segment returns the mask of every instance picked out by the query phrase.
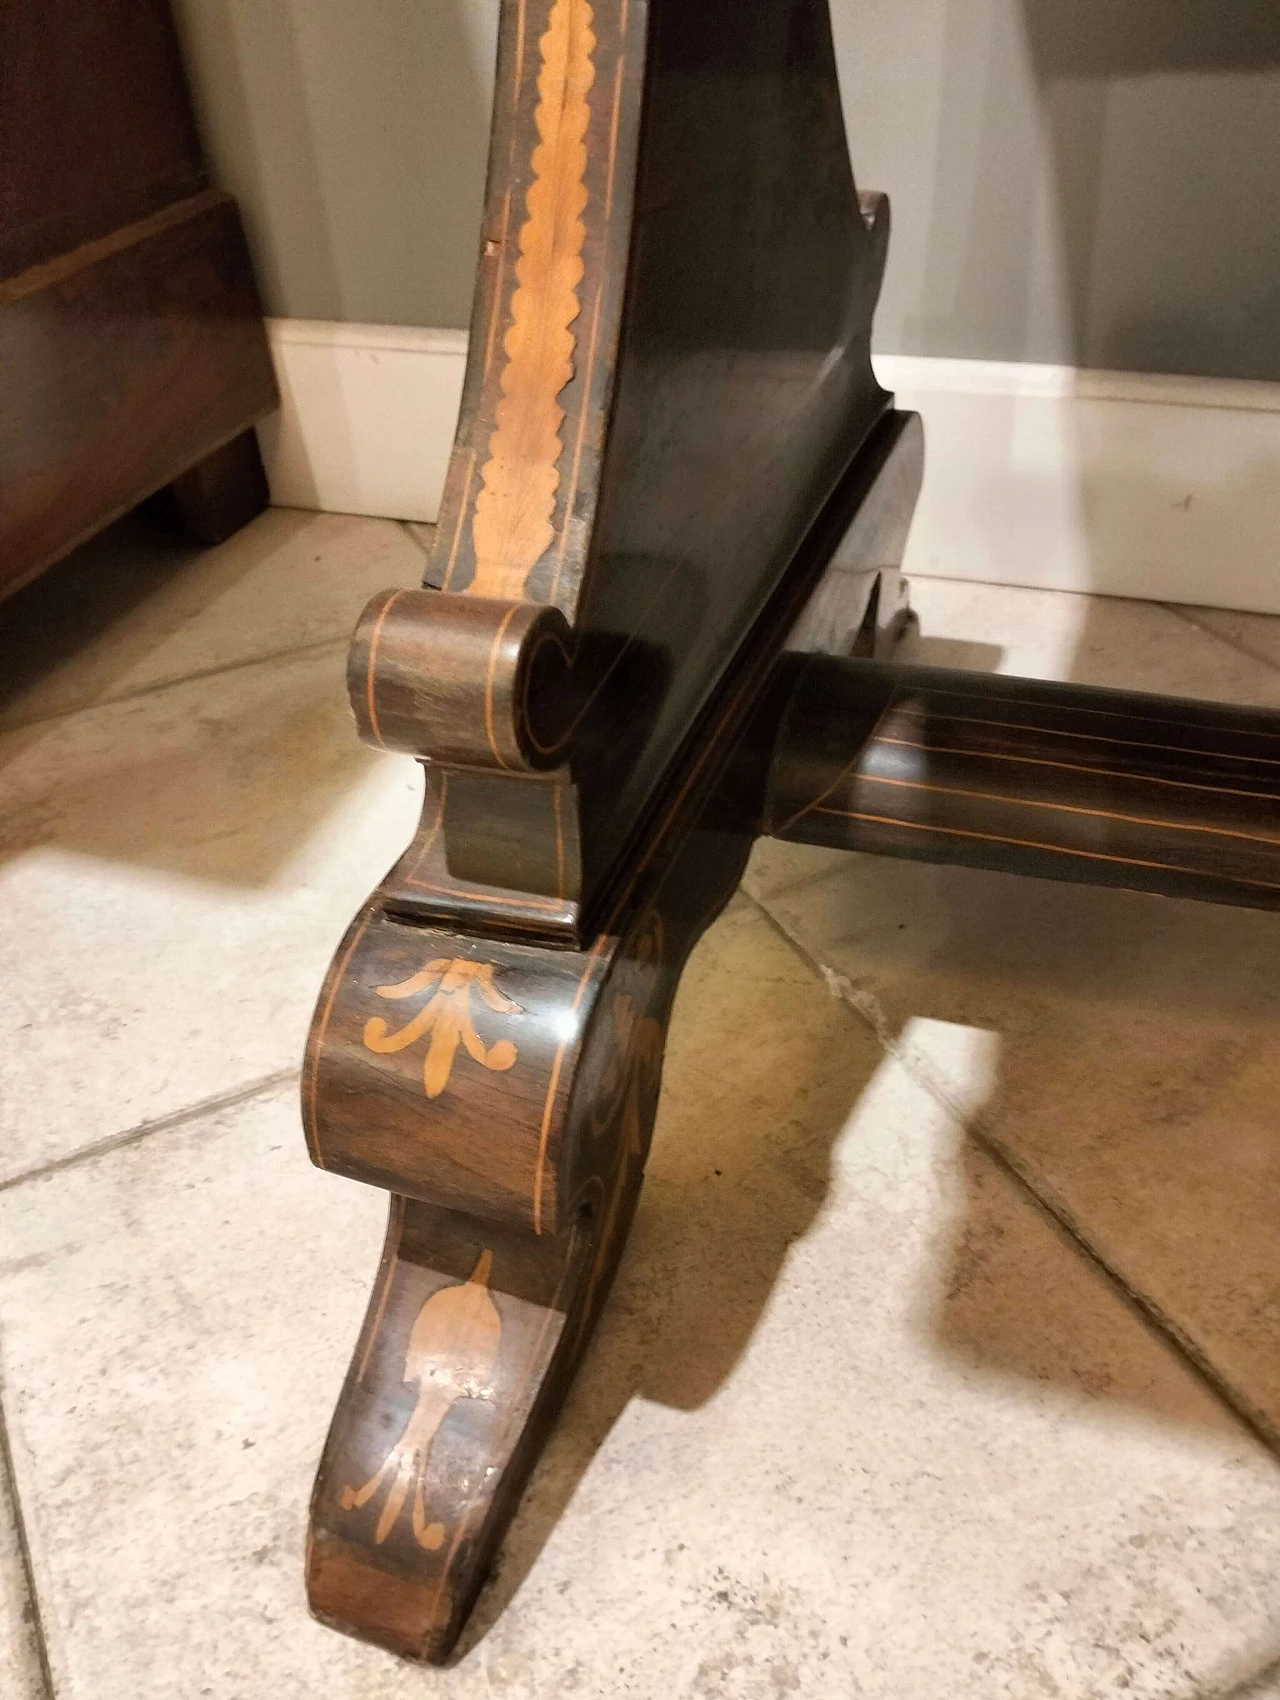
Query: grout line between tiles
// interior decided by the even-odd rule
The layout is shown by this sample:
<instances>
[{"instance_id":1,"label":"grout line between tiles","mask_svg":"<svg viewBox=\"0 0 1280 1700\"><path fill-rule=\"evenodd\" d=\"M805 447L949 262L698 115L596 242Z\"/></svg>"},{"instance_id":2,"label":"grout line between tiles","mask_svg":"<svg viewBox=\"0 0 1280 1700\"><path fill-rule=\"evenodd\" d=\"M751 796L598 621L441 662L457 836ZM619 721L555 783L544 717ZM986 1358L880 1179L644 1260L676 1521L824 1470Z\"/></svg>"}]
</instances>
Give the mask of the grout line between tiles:
<instances>
[{"instance_id":1,"label":"grout line between tiles","mask_svg":"<svg viewBox=\"0 0 1280 1700\"><path fill-rule=\"evenodd\" d=\"M77 705L73 707L25 719L6 721L0 718L0 739L12 734L118 704L133 701L190 683L271 663L316 654L346 645L349 640L344 636L290 647L199 669Z\"/></svg>"},{"instance_id":2,"label":"grout line between tiles","mask_svg":"<svg viewBox=\"0 0 1280 1700\"><path fill-rule=\"evenodd\" d=\"M1213 1694L1204 1696L1204 1700L1269 1700L1277 1691L1272 1685L1280 1676L1280 1656L1277 1656L1226 1690L1215 1690Z\"/></svg>"},{"instance_id":3,"label":"grout line between tiles","mask_svg":"<svg viewBox=\"0 0 1280 1700\"><path fill-rule=\"evenodd\" d=\"M19 1492L3 1399L3 1383L0 1381L0 1473L4 1478L12 1510L13 1524L31 1614L29 1626L35 1649L45 1700L56 1700L56 1692L39 1594L36 1583L35 1568L22 1504Z\"/></svg>"},{"instance_id":4,"label":"grout line between tiles","mask_svg":"<svg viewBox=\"0 0 1280 1700\"><path fill-rule=\"evenodd\" d=\"M743 892L770 926L871 1031L883 1050L958 1123L985 1155L1013 1180L1041 1214L1054 1224L1107 1279L1148 1327L1185 1362L1199 1381L1233 1414L1273 1456L1280 1460L1280 1428L1222 1375L1195 1340L1157 1302L1134 1285L1088 1237L1081 1223L1065 1201L988 1126L981 1114L966 1109L928 1059L900 1043L876 998L824 964L757 897Z\"/></svg>"},{"instance_id":5,"label":"grout line between tiles","mask_svg":"<svg viewBox=\"0 0 1280 1700\"><path fill-rule=\"evenodd\" d=\"M1201 623L1195 616L1196 610L1193 606L1167 603L1162 602L1159 606L1203 635L1271 671L1280 671L1280 666L1272 659L1244 643L1224 635Z\"/></svg>"},{"instance_id":6,"label":"grout line between tiles","mask_svg":"<svg viewBox=\"0 0 1280 1700\"><path fill-rule=\"evenodd\" d=\"M178 1127L207 1115L238 1106L301 1076L298 1067L275 1072L227 1092L214 1095L163 1116L98 1140L74 1152L0 1181L0 1194L107 1154L138 1143L152 1135Z\"/></svg>"}]
</instances>

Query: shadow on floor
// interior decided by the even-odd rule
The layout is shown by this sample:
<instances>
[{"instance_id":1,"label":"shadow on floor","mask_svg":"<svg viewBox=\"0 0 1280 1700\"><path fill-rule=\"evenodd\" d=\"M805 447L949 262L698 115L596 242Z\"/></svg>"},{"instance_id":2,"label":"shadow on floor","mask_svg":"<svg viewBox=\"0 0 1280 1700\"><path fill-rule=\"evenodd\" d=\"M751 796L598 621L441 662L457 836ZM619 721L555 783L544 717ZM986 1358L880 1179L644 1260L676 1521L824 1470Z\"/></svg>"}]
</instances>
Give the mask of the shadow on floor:
<instances>
[{"instance_id":1,"label":"shadow on floor","mask_svg":"<svg viewBox=\"0 0 1280 1700\"><path fill-rule=\"evenodd\" d=\"M79 657L96 644L127 632L129 617L181 574L188 578L209 551L186 542L168 491L161 492L45 571L15 595L0 603L0 712L34 684ZM196 616L238 579L249 575L261 564L252 548L235 550L232 579L225 569L203 575L205 582L182 606L183 620ZM112 682L126 674L138 661L138 646L125 637L102 655L94 682L97 691L109 693Z\"/></svg>"},{"instance_id":2,"label":"shadow on floor","mask_svg":"<svg viewBox=\"0 0 1280 1700\"><path fill-rule=\"evenodd\" d=\"M811 1232L828 1196L832 1156L874 1079L878 1058L822 1029L785 1048L799 1090L808 1073L807 1102L791 1118L759 1107L781 1056L765 1047L755 1070L735 1054L732 1078L693 1079L679 1089L700 1112L697 1141L663 1122L633 1237L603 1322L458 1652L461 1659L483 1639L521 1588L611 1431L636 1397L688 1412L712 1400L738 1366L770 1303L788 1254ZM1178 1143L1179 1120L1211 1096L1240 1060L1239 1051L1222 1051L1217 1079L1200 1057L1162 1057L1135 1071L1096 1046L1077 1056L1069 1022L1049 1055L1000 1008L985 1014L998 1056L998 1078L973 1113L984 1120L1030 1096L1046 1109L1051 1129L1078 1103L1084 1168L1096 1161L1100 1192L1071 1191L1080 1173L1052 1174L1053 1149L1029 1148L1108 1252L1140 1277L1146 1262L1163 1300L1188 1297L1188 1319L1253 1346L1255 1369L1274 1356L1275 1324L1257 1314L1260 1291L1280 1292L1280 1258L1268 1209L1250 1198L1249 1153L1222 1141L1216 1167ZM913 1276L920 1338L961 1372L1018 1388L1096 1423L1102 1404L1233 1450L1246 1441L1235 1416L1213 1399L1139 1312L961 1131L957 1164L948 1184L953 1195L927 1259ZM1109 1010L1130 1004L1158 1041L1163 1012L1185 1000L1214 1019L1232 1011L1229 985L1209 985L1202 1001L1184 977L1208 940L1203 933L1141 965L1124 962L1124 942L1100 1001ZM916 981L907 1003L972 1030L983 1021L983 975L993 964L964 948ZM687 1010L705 1044L707 1022L761 1031L748 988L728 1013ZM1059 915L1085 954L1107 943L1108 915L1098 911L1094 938L1081 938L1090 892L1084 904ZM813 1423L857 1422L857 1411L814 1384ZM1234 1664L1204 1694L1250 1694ZM1048 981L1059 980L1072 946L1062 943L1048 966ZM973 902L973 889L946 888L942 903ZM1029 916L1014 905L1007 927L1015 935ZM1092 1090L1081 1092L1081 1073L1094 1076ZM1023 988L1005 980L1012 1001ZM1054 920L1052 900L1038 919ZM905 1020L895 1036L910 1041Z\"/></svg>"}]
</instances>

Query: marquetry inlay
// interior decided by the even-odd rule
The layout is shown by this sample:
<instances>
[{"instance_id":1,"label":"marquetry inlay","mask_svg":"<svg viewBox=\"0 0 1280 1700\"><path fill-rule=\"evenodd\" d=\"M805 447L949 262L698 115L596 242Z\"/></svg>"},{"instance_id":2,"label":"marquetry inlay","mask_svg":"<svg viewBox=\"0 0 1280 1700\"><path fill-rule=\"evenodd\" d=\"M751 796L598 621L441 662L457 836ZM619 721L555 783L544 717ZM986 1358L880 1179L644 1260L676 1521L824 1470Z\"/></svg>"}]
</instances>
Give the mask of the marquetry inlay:
<instances>
[{"instance_id":1,"label":"marquetry inlay","mask_svg":"<svg viewBox=\"0 0 1280 1700\"><path fill-rule=\"evenodd\" d=\"M572 378L576 338L572 328L580 312L585 228L588 107L586 97L594 78L593 8L584 0L555 0L542 40L535 120L539 141L532 155L533 178L526 195L526 217L521 229L510 325L503 342L505 358L495 419L472 524L476 571L469 589L473 595L518 600L530 572L554 538L553 514L561 473L563 410L557 400Z\"/></svg>"},{"instance_id":2,"label":"marquetry inlay","mask_svg":"<svg viewBox=\"0 0 1280 1700\"><path fill-rule=\"evenodd\" d=\"M476 1033L472 1005L473 991L492 1010L500 1014L521 1014L520 1007L496 989L494 964L440 958L433 960L419 973L403 983L375 988L380 997L399 1000L430 994L417 1015L399 1032L389 1032L387 1022L378 1016L368 1019L362 1036L367 1049L383 1055L402 1051L424 1037L430 1037L423 1065L424 1092L429 1099L441 1096L448 1084L460 1043L475 1062L490 1070L502 1072L514 1066L519 1052L508 1038L486 1046Z\"/></svg>"},{"instance_id":3,"label":"marquetry inlay","mask_svg":"<svg viewBox=\"0 0 1280 1700\"><path fill-rule=\"evenodd\" d=\"M408 1503L414 1538L419 1546L431 1552L444 1545L446 1524L431 1516L426 1497L428 1463L438 1430L457 1400L491 1398L491 1377L501 1349L502 1322L488 1287L493 1252L485 1248L467 1282L439 1289L422 1305L411 1330L404 1362L404 1383L418 1387L417 1400L401 1434L374 1475L360 1487L344 1487L339 1500L343 1511L358 1511L388 1487L374 1535L375 1544L383 1545Z\"/></svg>"}]
</instances>

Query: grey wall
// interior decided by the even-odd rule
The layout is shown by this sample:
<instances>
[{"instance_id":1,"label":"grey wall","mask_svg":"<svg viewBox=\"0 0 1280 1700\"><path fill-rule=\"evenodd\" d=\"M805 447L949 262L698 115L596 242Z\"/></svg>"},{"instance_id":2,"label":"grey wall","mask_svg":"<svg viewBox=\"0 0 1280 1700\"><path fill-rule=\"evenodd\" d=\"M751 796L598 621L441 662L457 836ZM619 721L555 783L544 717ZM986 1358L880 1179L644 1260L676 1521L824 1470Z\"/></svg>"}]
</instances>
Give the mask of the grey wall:
<instances>
[{"instance_id":1,"label":"grey wall","mask_svg":"<svg viewBox=\"0 0 1280 1700\"><path fill-rule=\"evenodd\" d=\"M891 192L897 233L878 328L878 345L894 352L1039 361L1280 379L1280 7L1275 0L832 0L852 147L860 183Z\"/></svg>"},{"instance_id":2,"label":"grey wall","mask_svg":"<svg viewBox=\"0 0 1280 1700\"><path fill-rule=\"evenodd\" d=\"M891 192L896 233L876 338L882 351L1280 378L1280 0L831 0L854 160L861 185ZM445 326L466 325L482 188L498 0L176 0L208 142L220 177L243 201L270 311L297 316Z\"/></svg>"},{"instance_id":3,"label":"grey wall","mask_svg":"<svg viewBox=\"0 0 1280 1700\"><path fill-rule=\"evenodd\" d=\"M219 181L239 196L268 312L292 317L448 327L466 325L484 180L496 36L497 0L172 0L204 136Z\"/></svg>"}]
</instances>

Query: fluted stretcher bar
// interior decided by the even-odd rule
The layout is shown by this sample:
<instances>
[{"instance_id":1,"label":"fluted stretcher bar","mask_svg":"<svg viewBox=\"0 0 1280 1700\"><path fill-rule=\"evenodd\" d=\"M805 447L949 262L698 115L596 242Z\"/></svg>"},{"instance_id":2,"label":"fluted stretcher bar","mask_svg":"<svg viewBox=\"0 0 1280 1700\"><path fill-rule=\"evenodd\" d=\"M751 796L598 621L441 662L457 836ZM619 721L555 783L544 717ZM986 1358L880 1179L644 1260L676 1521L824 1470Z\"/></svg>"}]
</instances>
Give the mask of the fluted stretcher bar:
<instances>
[{"instance_id":1,"label":"fluted stretcher bar","mask_svg":"<svg viewBox=\"0 0 1280 1700\"><path fill-rule=\"evenodd\" d=\"M919 667L814 657L801 662L772 760L765 827L771 835L794 841L1264 909L1280 909L1280 713L1161 698L1135 693Z\"/></svg>"}]
</instances>

